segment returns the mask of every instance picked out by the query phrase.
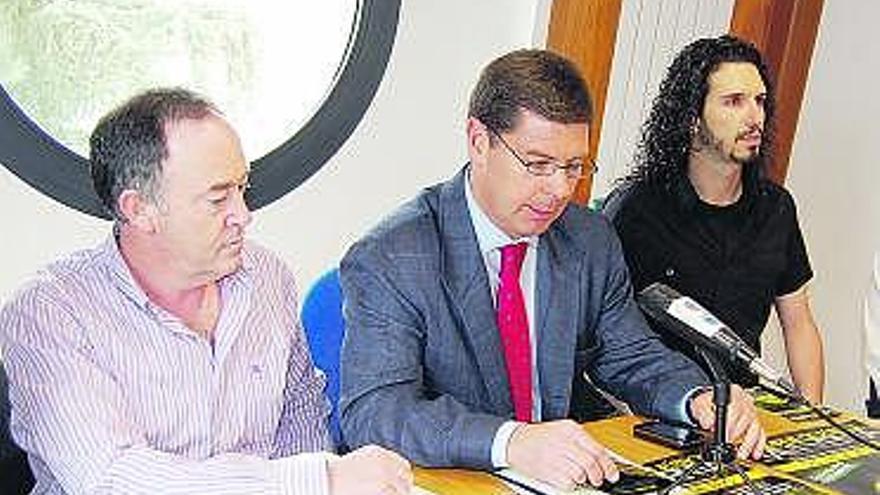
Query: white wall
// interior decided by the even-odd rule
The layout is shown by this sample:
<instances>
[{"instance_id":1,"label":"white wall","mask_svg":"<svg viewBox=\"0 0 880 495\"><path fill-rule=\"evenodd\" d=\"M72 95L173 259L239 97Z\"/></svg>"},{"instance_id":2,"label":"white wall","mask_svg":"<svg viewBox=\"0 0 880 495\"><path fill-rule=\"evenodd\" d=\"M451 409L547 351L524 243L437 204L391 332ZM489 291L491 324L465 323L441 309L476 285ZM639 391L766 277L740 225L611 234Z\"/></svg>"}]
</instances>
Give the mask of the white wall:
<instances>
[{"instance_id":1,"label":"white wall","mask_svg":"<svg viewBox=\"0 0 880 495\"><path fill-rule=\"evenodd\" d=\"M386 77L364 120L338 154L319 173L291 194L258 212L251 236L280 253L291 264L303 287L338 260L348 245L388 211L424 186L453 174L465 160L463 125L467 95L481 67L489 60L510 49L543 44L543 28L536 30L536 19L546 19L550 0L407 0L403 2L399 32ZM798 201L800 216L816 275L813 286L815 312L824 331L828 360L828 396L831 403L860 410L866 378L861 368L860 306L870 271L872 250L880 245L880 197L874 193L879 175L873 169L880 160L880 141L873 117L880 114L880 103L874 96L874 83L880 76L871 20L880 16L880 4L869 2L826 2L793 154L788 185ZM0 299L5 299L31 271L65 252L97 243L105 236L109 225L71 210L45 198L0 167L0 220L2 224L0 274ZM778 331L769 331L776 357L779 362Z\"/></svg>"},{"instance_id":2,"label":"white wall","mask_svg":"<svg viewBox=\"0 0 880 495\"><path fill-rule=\"evenodd\" d=\"M546 10L546 0L443 0L403 0L398 34L387 73L364 120L336 156L305 184L282 199L257 212L250 236L281 254L295 270L303 291L313 279L338 260L349 244L387 212L421 188L455 173L465 160L464 120L468 95L482 65L510 49L533 46L533 38L544 39L535 33L536 15ZM109 224L76 212L37 193L0 166L0 220L2 224L0 275L0 299L6 299L28 274L63 253L100 242L108 232Z\"/></svg>"},{"instance_id":3,"label":"white wall","mask_svg":"<svg viewBox=\"0 0 880 495\"><path fill-rule=\"evenodd\" d=\"M793 150L787 185L795 196L815 275L812 287L814 310L823 331L827 360L827 381L826 392L829 402L863 412L867 380L862 364L861 308L871 271L873 250L880 247L880 173L876 170L880 162L880 100L876 96L876 83L880 78L880 60L878 56L875 20L880 16L880 2L825 2L821 24Z\"/></svg>"},{"instance_id":4,"label":"white wall","mask_svg":"<svg viewBox=\"0 0 880 495\"><path fill-rule=\"evenodd\" d=\"M703 0L696 2L689 0L628 0L622 4L603 122L597 158L599 169L592 183L592 197L599 198L609 195L618 179L629 172L640 135L642 124L647 117L667 68L679 51L687 44L700 37L717 36L727 32L735 0Z\"/></svg>"}]
</instances>

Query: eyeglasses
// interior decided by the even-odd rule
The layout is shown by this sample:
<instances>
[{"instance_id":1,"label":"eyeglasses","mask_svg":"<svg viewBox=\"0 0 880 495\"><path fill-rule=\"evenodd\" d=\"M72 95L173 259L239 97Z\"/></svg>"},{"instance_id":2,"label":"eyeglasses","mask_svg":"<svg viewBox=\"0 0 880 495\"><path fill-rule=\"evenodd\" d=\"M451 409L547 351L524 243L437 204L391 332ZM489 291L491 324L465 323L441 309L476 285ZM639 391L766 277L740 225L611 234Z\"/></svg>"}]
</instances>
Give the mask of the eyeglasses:
<instances>
[{"instance_id":1,"label":"eyeglasses","mask_svg":"<svg viewBox=\"0 0 880 495\"><path fill-rule=\"evenodd\" d=\"M531 175L541 177L548 177L553 175L557 170L561 170L567 179L578 179L586 175L593 175L597 170L597 165L591 158L587 158L589 163L585 163L578 161L570 163L566 163L547 159L543 159L532 161L528 161L522 158L493 127L486 125L487 129L498 138L503 145Z\"/></svg>"}]
</instances>

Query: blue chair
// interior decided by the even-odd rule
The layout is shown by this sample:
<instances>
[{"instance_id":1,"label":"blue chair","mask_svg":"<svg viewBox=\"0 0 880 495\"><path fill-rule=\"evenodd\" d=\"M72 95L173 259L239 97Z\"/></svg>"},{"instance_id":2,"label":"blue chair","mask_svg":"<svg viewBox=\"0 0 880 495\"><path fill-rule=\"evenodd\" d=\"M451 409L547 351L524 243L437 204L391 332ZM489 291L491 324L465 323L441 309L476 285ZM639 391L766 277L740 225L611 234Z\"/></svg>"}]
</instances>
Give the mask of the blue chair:
<instances>
[{"instance_id":1,"label":"blue chair","mask_svg":"<svg viewBox=\"0 0 880 495\"><path fill-rule=\"evenodd\" d=\"M33 486L34 480L27 461L27 456L13 441L9 428L11 409L8 396L8 386L7 377L0 362L0 494L27 494Z\"/></svg>"},{"instance_id":2,"label":"blue chair","mask_svg":"<svg viewBox=\"0 0 880 495\"><path fill-rule=\"evenodd\" d=\"M339 372L340 350L345 331L342 309L342 294L339 278L338 269L334 268L323 275L310 287L302 303L301 318L307 338L312 358L316 367L323 371L327 378L325 393L331 405L331 413L329 426L332 439L337 447L341 445L342 438L339 417L338 403L339 397Z\"/></svg>"}]
</instances>

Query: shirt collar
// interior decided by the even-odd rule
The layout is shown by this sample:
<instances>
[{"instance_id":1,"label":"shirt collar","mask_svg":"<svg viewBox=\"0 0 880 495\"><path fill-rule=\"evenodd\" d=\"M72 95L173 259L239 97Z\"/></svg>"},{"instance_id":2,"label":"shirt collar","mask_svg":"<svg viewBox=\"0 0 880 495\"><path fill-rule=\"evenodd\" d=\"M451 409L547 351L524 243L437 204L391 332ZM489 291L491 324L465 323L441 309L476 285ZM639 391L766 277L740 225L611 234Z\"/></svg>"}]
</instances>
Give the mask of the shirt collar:
<instances>
[{"instance_id":1,"label":"shirt collar","mask_svg":"<svg viewBox=\"0 0 880 495\"><path fill-rule=\"evenodd\" d=\"M470 177L470 166L465 172L465 197L470 217L477 239L480 250L484 255L510 244L520 242L527 242L531 248L537 247L538 236L534 235L514 239L501 230L490 218L478 203L472 193Z\"/></svg>"},{"instance_id":2,"label":"shirt collar","mask_svg":"<svg viewBox=\"0 0 880 495\"><path fill-rule=\"evenodd\" d=\"M118 233L116 228L105 241L101 249L106 260L110 275L117 288L142 309L149 309L151 302L146 294L134 278L128 265L121 253L118 242ZM228 285L248 284L254 261L251 256L246 244L242 254L242 266L234 272L220 279L218 283L221 289Z\"/></svg>"},{"instance_id":3,"label":"shirt collar","mask_svg":"<svg viewBox=\"0 0 880 495\"><path fill-rule=\"evenodd\" d=\"M112 281L119 290L140 307L146 309L149 302L149 300L145 293L135 280L126 262L119 249L116 228L114 231L105 241L101 249L106 261Z\"/></svg>"}]
</instances>

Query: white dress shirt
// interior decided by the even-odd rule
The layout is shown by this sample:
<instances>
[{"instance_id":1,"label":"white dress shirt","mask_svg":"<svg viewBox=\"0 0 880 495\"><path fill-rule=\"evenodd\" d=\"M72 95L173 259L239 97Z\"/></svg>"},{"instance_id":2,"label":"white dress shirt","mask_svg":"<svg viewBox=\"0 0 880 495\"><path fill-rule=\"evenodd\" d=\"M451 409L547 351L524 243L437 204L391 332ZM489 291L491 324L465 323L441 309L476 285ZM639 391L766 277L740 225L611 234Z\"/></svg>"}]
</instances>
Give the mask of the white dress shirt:
<instances>
[{"instance_id":1,"label":"white dress shirt","mask_svg":"<svg viewBox=\"0 0 880 495\"><path fill-rule=\"evenodd\" d=\"M495 301L500 281L501 259L501 248L507 245L522 242L528 244L520 275L520 284L523 294L528 322L531 352L532 372L533 421L538 422L541 418L541 399L539 377L537 367L537 337L535 329L535 287L537 275L537 259L538 235L516 239L511 238L496 225L482 209L475 199L471 190L470 171L467 172L465 182L465 196L470 217L487 272L490 288L492 292L492 300ZM513 431L522 423L507 420L497 431L492 444L492 462L495 467L507 467L506 449Z\"/></svg>"}]
</instances>

